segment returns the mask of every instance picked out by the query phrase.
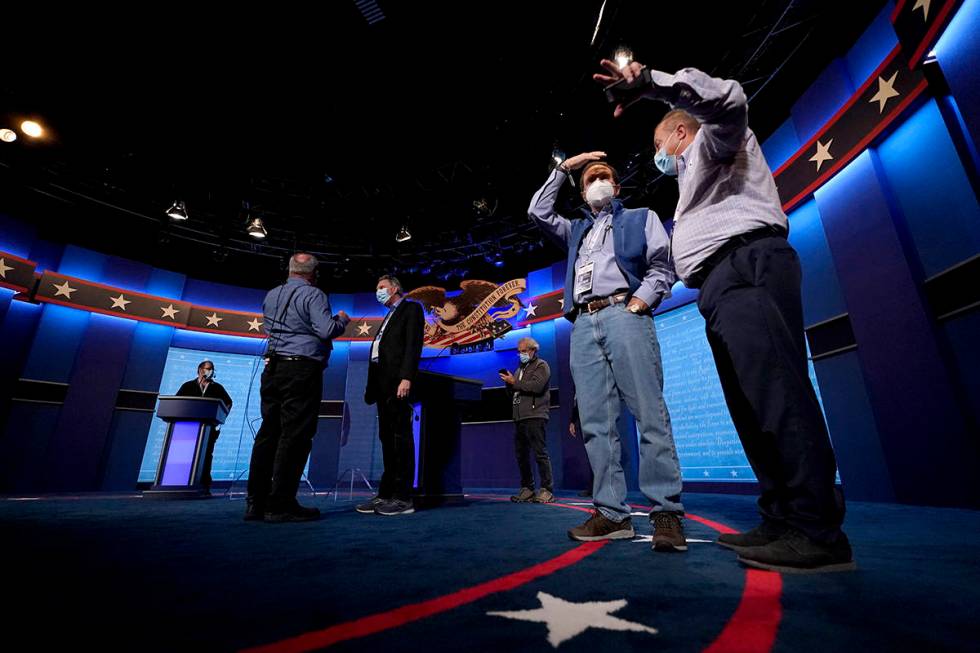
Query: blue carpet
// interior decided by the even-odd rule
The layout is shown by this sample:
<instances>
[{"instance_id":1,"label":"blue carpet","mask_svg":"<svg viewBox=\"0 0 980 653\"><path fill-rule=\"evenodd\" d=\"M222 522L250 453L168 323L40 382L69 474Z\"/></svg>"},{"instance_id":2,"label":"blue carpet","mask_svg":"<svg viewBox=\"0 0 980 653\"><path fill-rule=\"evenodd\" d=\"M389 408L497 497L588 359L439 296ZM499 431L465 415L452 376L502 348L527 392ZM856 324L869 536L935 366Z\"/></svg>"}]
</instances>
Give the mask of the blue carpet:
<instances>
[{"instance_id":1,"label":"blue carpet","mask_svg":"<svg viewBox=\"0 0 980 653\"><path fill-rule=\"evenodd\" d=\"M7 643L18 642L31 650L234 651L279 642L272 650L316 650L316 643L292 638L477 586L579 550L563 533L588 515L575 509L474 498L467 506L434 509L395 519L354 514L353 502L320 497L304 499L326 512L319 523L277 525L241 522L243 501L154 502L132 497L82 496L0 501L5 566ZM364 636L347 626L332 631L346 633L330 650L451 651L549 651L561 628L577 630L568 616L552 629L544 622L488 614L540 610L544 601L575 603L626 601L604 611L627 631L593 627L567 637L557 646L560 651L701 651L717 639L740 604L747 577L733 553L710 543L692 542L688 554L654 554L646 542L613 542L571 564L504 591L490 591L473 601ZM847 527L860 569L854 573L782 577L782 613L772 651L977 651L980 635L975 606L980 605L980 583L975 544L980 528L980 512L850 503ZM689 513L742 530L756 524L754 501L751 497L687 494L685 500ZM688 538L713 540L718 532L690 518L686 523ZM633 517L639 535L651 532L645 517Z\"/></svg>"}]
</instances>

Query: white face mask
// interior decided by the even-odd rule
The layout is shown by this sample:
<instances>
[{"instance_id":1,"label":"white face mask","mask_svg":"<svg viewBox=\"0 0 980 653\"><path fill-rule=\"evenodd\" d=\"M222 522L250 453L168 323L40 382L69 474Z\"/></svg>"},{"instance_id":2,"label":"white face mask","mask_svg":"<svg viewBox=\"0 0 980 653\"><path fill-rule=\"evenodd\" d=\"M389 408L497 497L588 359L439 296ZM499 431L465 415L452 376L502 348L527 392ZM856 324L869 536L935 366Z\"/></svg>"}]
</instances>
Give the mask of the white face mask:
<instances>
[{"instance_id":1,"label":"white face mask","mask_svg":"<svg viewBox=\"0 0 980 653\"><path fill-rule=\"evenodd\" d=\"M598 180L590 184L586 192L586 200L591 207L595 210L599 210L607 205L615 195L615 187L612 182L605 180Z\"/></svg>"}]
</instances>

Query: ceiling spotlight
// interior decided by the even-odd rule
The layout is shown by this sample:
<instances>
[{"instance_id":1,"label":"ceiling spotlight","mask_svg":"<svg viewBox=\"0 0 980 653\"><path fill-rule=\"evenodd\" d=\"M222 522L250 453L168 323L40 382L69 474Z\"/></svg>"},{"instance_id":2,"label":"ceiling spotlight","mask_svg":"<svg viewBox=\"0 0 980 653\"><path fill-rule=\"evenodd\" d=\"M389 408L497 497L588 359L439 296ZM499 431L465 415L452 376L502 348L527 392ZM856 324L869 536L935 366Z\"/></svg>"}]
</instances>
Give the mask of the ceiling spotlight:
<instances>
[{"instance_id":1,"label":"ceiling spotlight","mask_svg":"<svg viewBox=\"0 0 980 653\"><path fill-rule=\"evenodd\" d=\"M403 225L398 233L395 238L395 241L400 243L410 240L412 236L407 228L407 226Z\"/></svg>"},{"instance_id":2,"label":"ceiling spotlight","mask_svg":"<svg viewBox=\"0 0 980 653\"><path fill-rule=\"evenodd\" d=\"M267 235L267 231L261 218L255 217L248 219L247 224L246 231L248 235L255 239L264 239Z\"/></svg>"},{"instance_id":3,"label":"ceiling spotlight","mask_svg":"<svg viewBox=\"0 0 980 653\"><path fill-rule=\"evenodd\" d=\"M166 213L172 220L183 221L188 219L188 215L183 201L177 200L173 204L166 212Z\"/></svg>"},{"instance_id":4,"label":"ceiling spotlight","mask_svg":"<svg viewBox=\"0 0 980 653\"><path fill-rule=\"evenodd\" d=\"M630 64L633 60L633 55L632 50L624 46L620 46L616 51L614 55L614 60L621 70Z\"/></svg>"},{"instance_id":5,"label":"ceiling spotlight","mask_svg":"<svg viewBox=\"0 0 980 653\"><path fill-rule=\"evenodd\" d=\"M552 157L553 161L556 166L560 164L565 160L566 156L564 152L560 149L556 147L552 152Z\"/></svg>"},{"instance_id":6,"label":"ceiling spotlight","mask_svg":"<svg viewBox=\"0 0 980 653\"><path fill-rule=\"evenodd\" d=\"M8 143L16 141L17 137L16 132L10 129L5 128L0 130L0 141Z\"/></svg>"},{"instance_id":7,"label":"ceiling spotlight","mask_svg":"<svg viewBox=\"0 0 980 653\"><path fill-rule=\"evenodd\" d=\"M20 127L22 132L26 135L33 138L37 138L41 137L43 133L43 129L40 124L35 121L27 120L22 122Z\"/></svg>"}]
</instances>

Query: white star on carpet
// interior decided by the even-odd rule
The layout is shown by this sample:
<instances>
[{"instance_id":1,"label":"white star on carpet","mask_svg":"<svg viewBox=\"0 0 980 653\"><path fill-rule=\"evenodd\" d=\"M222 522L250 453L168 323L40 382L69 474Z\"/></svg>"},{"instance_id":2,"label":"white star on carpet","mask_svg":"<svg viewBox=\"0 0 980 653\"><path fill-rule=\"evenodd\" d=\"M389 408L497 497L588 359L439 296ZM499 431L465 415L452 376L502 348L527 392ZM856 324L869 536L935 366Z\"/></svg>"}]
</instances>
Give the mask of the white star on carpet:
<instances>
[{"instance_id":1,"label":"white star on carpet","mask_svg":"<svg viewBox=\"0 0 980 653\"><path fill-rule=\"evenodd\" d=\"M160 307L162 313L162 317L166 318L175 319L176 313L181 312L177 309L171 304L166 307Z\"/></svg>"},{"instance_id":2,"label":"white star on carpet","mask_svg":"<svg viewBox=\"0 0 980 653\"><path fill-rule=\"evenodd\" d=\"M610 614L617 611L628 605L625 599L615 601L576 603L569 602L539 591L537 597L541 604L540 609L505 612L487 612L491 616L497 616L517 620L544 623L548 625L548 641L555 649L564 642L572 639L590 628L619 631L644 632L657 635L657 630L647 626L615 617Z\"/></svg>"},{"instance_id":3,"label":"white star on carpet","mask_svg":"<svg viewBox=\"0 0 980 653\"><path fill-rule=\"evenodd\" d=\"M6 272L15 269L12 267L6 265L4 258L0 258L0 278L6 278Z\"/></svg>"},{"instance_id":4,"label":"white star on carpet","mask_svg":"<svg viewBox=\"0 0 980 653\"><path fill-rule=\"evenodd\" d=\"M928 22L928 15L930 7L931 0L916 0L916 1L912 8L913 13L916 9L923 8L923 18L925 22Z\"/></svg>"},{"instance_id":5,"label":"white star on carpet","mask_svg":"<svg viewBox=\"0 0 980 653\"><path fill-rule=\"evenodd\" d=\"M830 139L826 144L821 143L818 139L817 144L816 154L808 160L817 164L816 169L819 171L823 162L834 159L834 157L829 153L829 149L834 139Z\"/></svg>"},{"instance_id":6,"label":"white star on carpet","mask_svg":"<svg viewBox=\"0 0 980 653\"><path fill-rule=\"evenodd\" d=\"M223 320L223 318L217 316L216 312L209 316L205 316L208 322L207 326L212 326L217 327L219 326L219 322Z\"/></svg>"},{"instance_id":7,"label":"white star on carpet","mask_svg":"<svg viewBox=\"0 0 980 653\"><path fill-rule=\"evenodd\" d=\"M898 71L895 71L889 80L885 81L882 77L878 76L878 91L869 101L868 103L879 102L879 111L880 115L889 99L900 95L893 87Z\"/></svg>"},{"instance_id":8,"label":"white star on carpet","mask_svg":"<svg viewBox=\"0 0 980 653\"><path fill-rule=\"evenodd\" d=\"M254 331L258 332L263 323L256 318L253 318L253 320L245 322L249 325L249 331Z\"/></svg>"},{"instance_id":9,"label":"white star on carpet","mask_svg":"<svg viewBox=\"0 0 980 653\"><path fill-rule=\"evenodd\" d=\"M57 290L55 297L62 295L71 300L71 293L76 291L78 289L71 288L67 280L61 285L56 284L52 284Z\"/></svg>"},{"instance_id":10,"label":"white star on carpet","mask_svg":"<svg viewBox=\"0 0 980 653\"><path fill-rule=\"evenodd\" d=\"M710 476L710 474L708 470L704 470L703 472L703 476L708 477Z\"/></svg>"},{"instance_id":11,"label":"white star on carpet","mask_svg":"<svg viewBox=\"0 0 980 653\"><path fill-rule=\"evenodd\" d=\"M132 301L130 300L126 300L122 293L117 297L110 297L112 304L111 308L118 308L124 311L126 310L126 305Z\"/></svg>"},{"instance_id":12,"label":"white star on carpet","mask_svg":"<svg viewBox=\"0 0 980 653\"><path fill-rule=\"evenodd\" d=\"M526 314L525 317L531 317L535 316L535 312L537 308L533 303L529 303L527 307L524 309Z\"/></svg>"},{"instance_id":13,"label":"white star on carpet","mask_svg":"<svg viewBox=\"0 0 980 653\"><path fill-rule=\"evenodd\" d=\"M737 477L738 475L738 474L737 470L731 470L730 474L731 474L732 477Z\"/></svg>"},{"instance_id":14,"label":"white star on carpet","mask_svg":"<svg viewBox=\"0 0 980 653\"><path fill-rule=\"evenodd\" d=\"M364 322L357 326L359 336L364 336L369 335L371 326L368 323Z\"/></svg>"}]
</instances>

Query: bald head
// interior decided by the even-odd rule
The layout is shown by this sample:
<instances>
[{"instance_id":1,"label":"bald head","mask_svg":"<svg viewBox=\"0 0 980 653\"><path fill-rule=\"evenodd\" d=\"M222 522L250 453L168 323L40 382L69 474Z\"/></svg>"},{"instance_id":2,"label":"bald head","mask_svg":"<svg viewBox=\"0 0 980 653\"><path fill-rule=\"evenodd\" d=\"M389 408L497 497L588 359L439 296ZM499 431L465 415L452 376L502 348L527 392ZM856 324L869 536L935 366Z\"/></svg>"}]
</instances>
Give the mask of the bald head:
<instances>
[{"instance_id":1,"label":"bald head","mask_svg":"<svg viewBox=\"0 0 980 653\"><path fill-rule=\"evenodd\" d=\"M314 281L316 272L318 265L318 260L310 253L300 252L293 255L289 262L289 275L306 279L310 281Z\"/></svg>"},{"instance_id":2,"label":"bald head","mask_svg":"<svg viewBox=\"0 0 980 653\"><path fill-rule=\"evenodd\" d=\"M654 145L657 150L666 146L668 155L681 154L693 140L700 127L699 121L690 114L685 111L677 109L668 112L662 119L655 129L654 136Z\"/></svg>"}]
</instances>

